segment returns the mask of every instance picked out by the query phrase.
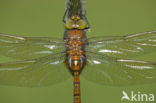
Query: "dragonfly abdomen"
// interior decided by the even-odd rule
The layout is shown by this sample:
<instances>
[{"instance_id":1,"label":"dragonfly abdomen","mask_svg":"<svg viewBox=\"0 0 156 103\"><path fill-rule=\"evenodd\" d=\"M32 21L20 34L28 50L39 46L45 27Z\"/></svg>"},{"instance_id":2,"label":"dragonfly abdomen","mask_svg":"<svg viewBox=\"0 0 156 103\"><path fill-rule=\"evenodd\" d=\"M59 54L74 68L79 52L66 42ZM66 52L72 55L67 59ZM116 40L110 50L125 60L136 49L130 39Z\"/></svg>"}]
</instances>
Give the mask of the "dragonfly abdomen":
<instances>
[{"instance_id":1,"label":"dragonfly abdomen","mask_svg":"<svg viewBox=\"0 0 156 103\"><path fill-rule=\"evenodd\" d=\"M73 103L81 103L80 92L80 86L79 73L78 72L74 72L74 99Z\"/></svg>"}]
</instances>

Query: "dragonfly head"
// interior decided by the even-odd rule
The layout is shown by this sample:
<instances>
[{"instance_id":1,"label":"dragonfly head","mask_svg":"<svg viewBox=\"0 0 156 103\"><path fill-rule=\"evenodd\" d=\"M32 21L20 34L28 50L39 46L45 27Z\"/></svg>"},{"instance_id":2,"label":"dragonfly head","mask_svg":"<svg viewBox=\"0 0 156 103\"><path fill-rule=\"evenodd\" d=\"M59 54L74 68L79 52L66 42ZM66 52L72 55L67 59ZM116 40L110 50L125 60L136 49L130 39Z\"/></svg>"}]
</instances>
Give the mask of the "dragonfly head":
<instances>
[{"instance_id":1,"label":"dragonfly head","mask_svg":"<svg viewBox=\"0 0 156 103\"><path fill-rule=\"evenodd\" d=\"M73 16L68 20L67 21L65 25L67 29L85 29L87 27L87 23L83 20L79 17L81 16Z\"/></svg>"}]
</instances>

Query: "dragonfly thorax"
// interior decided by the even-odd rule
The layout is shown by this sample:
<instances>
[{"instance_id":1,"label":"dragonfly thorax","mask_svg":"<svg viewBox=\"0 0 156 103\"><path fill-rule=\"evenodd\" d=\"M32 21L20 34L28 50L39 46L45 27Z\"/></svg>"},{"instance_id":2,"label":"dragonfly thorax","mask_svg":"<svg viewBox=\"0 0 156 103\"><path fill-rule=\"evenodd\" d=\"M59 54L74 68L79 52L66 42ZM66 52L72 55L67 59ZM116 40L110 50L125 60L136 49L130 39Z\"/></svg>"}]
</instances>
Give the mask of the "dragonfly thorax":
<instances>
[{"instance_id":1,"label":"dragonfly thorax","mask_svg":"<svg viewBox=\"0 0 156 103\"><path fill-rule=\"evenodd\" d=\"M67 55L66 53L67 56L65 62L65 63L67 67L71 72L73 74L75 73L73 72L78 72L80 75L81 70L82 70L86 63L85 48L86 38L84 30L77 29L73 29L69 30L69 29L65 32L64 41L65 39L67 50L66 48L67 52L66 51Z\"/></svg>"},{"instance_id":2,"label":"dragonfly thorax","mask_svg":"<svg viewBox=\"0 0 156 103\"><path fill-rule=\"evenodd\" d=\"M85 54L84 52L85 46L86 45L85 42L86 37L85 39L85 34L82 30L78 30L74 29L72 30L68 30L65 35L66 35L65 40L66 41L67 53L69 55L79 55L80 56Z\"/></svg>"}]
</instances>

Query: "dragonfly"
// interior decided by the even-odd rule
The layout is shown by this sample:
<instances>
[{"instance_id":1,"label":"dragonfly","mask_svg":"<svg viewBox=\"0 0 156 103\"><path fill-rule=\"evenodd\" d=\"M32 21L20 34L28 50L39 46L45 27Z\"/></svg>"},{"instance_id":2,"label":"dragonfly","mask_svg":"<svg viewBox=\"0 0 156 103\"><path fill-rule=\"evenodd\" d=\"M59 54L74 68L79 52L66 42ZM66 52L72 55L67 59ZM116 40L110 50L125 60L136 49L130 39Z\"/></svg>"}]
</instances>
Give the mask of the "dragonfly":
<instances>
[{"instance_id":1,"label":"dragonfly","mask_svg":"<svg viewBox=\"0 0 156 103\"><path fill-rule=\"evenodd\" d=\"M65 30L63 40L62 38L48 37L22 37L15 35L6 34L0 33L0 55L9 57L21 60L19 61L4 63L0 63L0 85L4 85L24 87L40 87L52 85L62 81L64 81L73 76L74 82L74 90L73 103L81 103L80 88L80 82L79 78L80 74L86 79L100 84L112 86L122 86L138 84L149 84L156 83L156 62L130 59L129 58L142 56L156 51L156 31L152 31L121 36L109 36L93 37L87 38L86 33L90 28L89 22L86 17L86 12L84 2L84 0L66 0L66 9L64 14L63 21L65 25Z\"/></svg>"}]
</instances>

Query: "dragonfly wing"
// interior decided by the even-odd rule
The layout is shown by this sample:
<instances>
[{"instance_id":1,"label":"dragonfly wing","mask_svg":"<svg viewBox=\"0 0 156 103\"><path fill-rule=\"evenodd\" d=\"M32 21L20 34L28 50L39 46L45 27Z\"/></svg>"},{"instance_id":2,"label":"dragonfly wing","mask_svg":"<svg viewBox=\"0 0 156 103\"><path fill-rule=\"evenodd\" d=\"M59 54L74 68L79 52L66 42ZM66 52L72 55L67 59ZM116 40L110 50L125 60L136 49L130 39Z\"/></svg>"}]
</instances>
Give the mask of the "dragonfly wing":
<instances>
[{"instance_id":1,"label":"dragonfly wing","mask_svg":"<svg viewBox=\"0 0 156 103\"><path fill-rule=\"evenodd\" d=\"M33 59L29 60L16 62L12 63L8 63L0 64L0 85L9 85L23 87L39 87L51 85L56 83L67 79L72 76L71 75L65 67L63 61L64 63L65 54L63 55L57 54L59 55L51 55L43 57L37 59Z\"/></svg>"},{"instance_id":2,"label":"dragonfly wing","mask_svg":"<svg viewBox=\"0 0 156 103\"><path fill-rule=\"evenodd\" d=\"M100 84L116 86L140 84L145 84L156 83L156 63L152 62L141 61L133 60L119 59L105 55L100 55L90 52L91 53L87 53L88 64L87 65L82 72L83 77L84 77L89 80L96 82Z\"/></svg>"},{"instance_id":3,"label":"dragonfly wing","mask_svg":"<svg viewBox=\"0 0 156 103\"><path fill-rule=\"evenodd\" d=\"M65 51L64 44L64 42L60 39L49 37L21 37L10 35L4 34L0 34L0 55L11 57L19 59L29 59L36 58L52 54L56 54L54 53Z\"/></svg>"},{"instance_id":4,"label":"dragonfly wing","mask_svg":"<svg viewBox=\"0 0 156 103\"><path fill-rule=\"evenodd\" d=\"M137 56L144 55L144 54L156 51L156 31L150 31L152 32L147 32L135 34L119 37L95 37L88 39L89 43L88 49L85 50L90 51L91 51L95 52L99 54L105 54L103 55L113 56L119 58L124 58Z\"/></svg>"}]
</instances>

